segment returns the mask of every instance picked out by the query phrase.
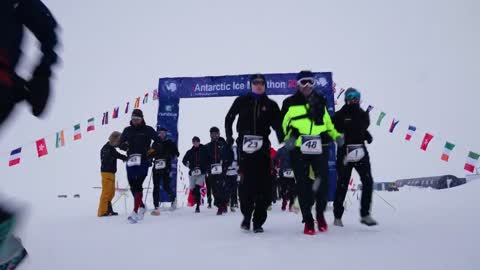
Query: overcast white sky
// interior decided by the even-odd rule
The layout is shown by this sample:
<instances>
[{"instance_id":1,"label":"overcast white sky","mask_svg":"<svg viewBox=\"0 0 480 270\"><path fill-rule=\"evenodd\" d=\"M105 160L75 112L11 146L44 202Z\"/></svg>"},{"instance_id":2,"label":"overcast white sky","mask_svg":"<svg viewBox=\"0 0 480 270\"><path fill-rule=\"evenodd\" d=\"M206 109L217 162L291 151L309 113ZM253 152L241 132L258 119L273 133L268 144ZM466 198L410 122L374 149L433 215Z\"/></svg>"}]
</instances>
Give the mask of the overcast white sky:
<instances>
[{"instance_id":1,"label":"overcast white sky","mask_svg":"<svg viewBox=\"0 0 480 270\"><path fill-rule=\"evenodd\" d=\"M35 147L32 143L24 149L22 165L12 169L7 167L9 151L67 126L69 133L76 122L85 125L88 117L95 116L99 125L102 112L124 103L155 88L159 77L239 74L257 72L295 72L307 68L316 71L331 71L339 87L355 86L362 92L365 105L371 104L387 113L383 127L372 126L370 130L374 136L374 142L370 147L374 176L377 181L409 177L446 174L465 175L463 167L468 150L480 151L477 102L480 98L477 82L480 70L480 2L473 0L451 1L444 0L404 1L272 1L161 1L89 0L77 1L45 0L61 25L62 48L60 52L63 62L58 68L54 85L56 93L51 110L44 121L35 120L24 107L17 108L18 117L0 133L0 189L8 187L21 193L26 181L41 182L59 191L75 187L84 188L99 183L99 150L110 131L123 129L127 122L125 116L106 128L101 128L80 142L73 143L68 135L66 149L53 150L54 137L50 138L50 155L39 160L35 156ZM180 148L185 151L193 134L206 139L210 125L223 126L223 119L232 99L206 100L182 100ZM449 164L439 160L445 139L457 144ZM421 137L427 130L436 136L427 154L419 150ZM417 125L419 134L409 144L403 140L408 124ZM156 105L151 103L144 108L150 125L156 123ZM393 116L401 121L394 135L386 132ZM27 60L19 72L24 74L32 62ZM376 121L377 110L372 115L372 122ZM27 55L34 56L33 50L27 50Z\"/></svg>"}]
</instances>

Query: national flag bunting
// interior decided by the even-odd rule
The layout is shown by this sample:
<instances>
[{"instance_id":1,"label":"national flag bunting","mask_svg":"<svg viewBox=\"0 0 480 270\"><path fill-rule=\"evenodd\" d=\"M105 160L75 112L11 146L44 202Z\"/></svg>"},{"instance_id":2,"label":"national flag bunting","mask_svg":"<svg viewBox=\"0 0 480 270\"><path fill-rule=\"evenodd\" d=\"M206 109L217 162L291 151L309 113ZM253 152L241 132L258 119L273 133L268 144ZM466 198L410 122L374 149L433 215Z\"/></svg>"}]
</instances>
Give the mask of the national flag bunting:
<instances>
[{"instance_id":1,"label":"national flag bunting","mask_svg":"<svg viewBox=\"0 0 480 270\"><path fill-rule=\"evenodd\" d=\"M140 104L140 97L137 97L135 101L134 107L135 109L139 108Z\"/></svg>"},{"instance_id":2,"label":"national flag bunting","mask_svg":"<svg viewBox=\"0 0 480 270\"><path fill-rule=\"evenodd\" d=\"M64 147L65 145L64 131L63 130L61 131L56 133L56 148Z\"/></svg>"},{"instance_id":3,"label":"national flag bunting","mask_svg":"<svg viewBox=\"0 0 480 270\"><path fill-rule=\"evenodd\" d=\"M21 147L11 151L10 155L9 166L9 167L14 166L19 164L21 159L21 153L22 149Z\"/></svg>"},{"instance_id":4,"label":"national flag bunting","mask_svg":"<svg viewBox=\"0 0 480 270\"><path fill-rule=\"evenodd\" d=\"M125 113L126 115L129 111L129 106L130 102L127 102L126 105L125 109Z\"/></svg>"},{"instance_id":5,"label":"national flag bunting","mask_svg":"<svg viewBox=\"0 0 480 270\"><path fill-rule=\"evenodd\" d=\"M428 147L429 143L430 143L434 136L432 134L426 133L423 140L422 139L421 149L424 151L426 151Z\"/></svg>"},{"instance_id":6,"label":"national flag bunting","mask_svg":"<svg viewBox=\"0 0 480 270\"><path fill-rule=\"evenodd\" d=\"M108 115L108 111L106 112L104 112L103 115L102 121L102 125L108 125L108 119L109 121L108 117L109 119Z\"/></svg>"},{"instance_id":7,"label":"national flag bunting","mask_svg":"<svg viewBox=\"0 0 480 270\"><path fill-rule=\"evenodd\" d=\"M119 107L115 107L117 108L114 108L112 115L112 119L114 119L118 118L119 114Z\"/></svg>"},{"instance_id":8,"label":"national flag bunting","mask_svg":"<svg viewBox=\"0 0 480 270\"><path fill-rule=\"evenodd\" d=\"M39 159L40 157L48 155L48 152L46 144L45 138L43 138L36 141L36 143L37 151Z\"/></svg>"},{"instance_id":9,"label":"national flag bunting","mask_svg":"<svg viewBox=\"0 0 480 270\"><path fill-rule=\"evenodd\" d=\"M416 131L416 127L415 126L411 126L411 124L408 128L407 134L406 135L405 140L410 141Z\"/></svg>"},{"instance_id":10,"label":"national flag bunting","mask_svg":"<svg viewBox=\"0 0 480 270\"><path fill-rule=\"evenodd\" d=\"M92 118L88 119L87 133L88 132L90 132L95 130L94 119L95 118Z\"/></svg>"},{"instance_id":11,"label":"national flag bunting","mask_svg":"<svg viewBox=\"0 0 480 270\"><path fill-rule=\"evenodd\" d=\"M386 115L386 113L382 112L381 112L376 123L377 126L380 126L383 119Z\"/></svg>"},{"instance_id":12,"label":"national flag bunting","mask_svg":"<svg viewBox=\"0 0 480 270\"><path fill-rule=\"evenodd\" d=\"M369 105L366 110L367 113L370 113L373 109L374 107L371 105Z\"/></svg>"},{"instance_id":13,"label":"national flag bunting","mask_svg":"<svg viewBox=\"0 0 480 270\"><path fill-rule=\"evenodd\" d=\"M149 93L146 93L145 95L142 103L144 104L148 103L148 99Z\"/></svg>"},{"instance_id":14,"label":"national flag bunting","mask_svg":"<svg viewBox=\"0 0 480 270\"><path fill-rule=\"evenodd\" d=\"M155 89L153 92L153 100L158 100L158 89Z\"/></svg>"},{"instance_id":15,"label":"national flag bunting","mask_svg":"<svg viewBox=\"0 0 480 270\"><path fill-rule=\"evenodd\" d=\"M80 128L80 124L78 124L74 126L74 138L75 142L76 140L80 140L82 137Z\"/></svg>"},{"instance_id":16,"label":"national flag bunting","mask_svg":"<svg viewBox=\"0 0 480 270\"><path fill-rule=\"evenodd\" d=\"M455 144L453 144L447 141L445 144L443 152L441 158L441 160L448 162L449 160L450 155L451 151L455 148Z\"/></svg>"},{"instance_id":17,"label":"national flag bunting","mask_svg":"<svg viewBox=\"0 0 480 270\"><path fill-rule=\"evenodd\" d=\"M475 171L476 166L478 165L478 161L480 157L480 155L477 153L470 151L467 158L464 169L467 171L471 172L469 173L474 173Z\"/></svg>"},{"instance_id":18,"label":"national flag bunting","mask_svg":"<svg viewBox=\"0 0 480 270\"><path fill-rule=\"evenodd\" d=\"M399 121L400 120L397 120L393 119L390 127L389 130L390 133L393 133L394 130L397 125L398 125Z\"/></svg>"}]
</instances>

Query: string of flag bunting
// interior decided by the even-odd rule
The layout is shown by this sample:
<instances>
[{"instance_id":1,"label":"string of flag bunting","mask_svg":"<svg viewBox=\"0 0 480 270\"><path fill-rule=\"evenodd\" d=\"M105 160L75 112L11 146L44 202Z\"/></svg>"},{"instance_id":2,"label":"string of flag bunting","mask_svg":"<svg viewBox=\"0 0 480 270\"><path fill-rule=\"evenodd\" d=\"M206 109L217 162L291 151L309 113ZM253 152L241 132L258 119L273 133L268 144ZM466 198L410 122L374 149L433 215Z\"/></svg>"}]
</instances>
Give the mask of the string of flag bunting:
<instances>
[{"instance_id":1,"label":"string of flag bunting","mask_svg":"<svg viewBox=\"0 0 480 270\"><path fill-rule=\"evenodd\" d=\"M479 153L472 151L467 151L468 153L465 163L464 169L473 174L479 163L480 155ZM10 167L19 165L21 161L22 148L23 149L30 144L26 144L11 151L8 166ZM442 161L448 162L452 152L459 146L449 141L445 140L445 142L442 153L440 157ZM46 140L51 134L35 141L37 152L39 158L48 155ZM53 134L55 135L55 147L60 148L65 147L66 143L65 134L65 128ZM422 151L427 151L431 141L433 140L435 136L427 131L424 135L420 148ZM82 139L81 124L78 123L73 126L73 141L77 141ZM417 132L417 127L413 125L409 125L406 132L405 139L406 141L410 141ZM95 132L95 118L92 117L87 120L87 124L86 133ZM387 115L384 111L380 111L376 122L376 126L381 127ZM393 118L388 130L390 133L394 133L400 121L397 119ZM120 107L118 106L113 108L111 115L111 119L117 119L119 116ZM109 121L109 111L103 112L102 126L108 125ZM337 101L344 93L346 89L341 88L338 92L335 103L337 106ZM158 89L154 89L152 95L152 100L158 100ZM137 97L134 102L134 108L139 108L141 97ZM126 102L125 107L124 114L128 114L130 110L130 102ZM143 97L142 104L147 104L149 97L149 91ZM372 105L368 105L366 111L370 113L376 108ZM337 92L336 85L334 82L333 88L334 94Z\"/></svg>"},{"instance_id":2,"label":"string of flag bunting","mask_svg":"<svg viewBox=\"0 0 480 270\"><path fill-rule=\"evenodd\" d=\"M15 149L10 152L10 156L8 166L11 167L21 164L22 152L25 148L31 144L35 144L38 158L46 156L49 154L47 146L47 139L54 136L55 138L55 148L59 149L66 146L65 130L69 128L63 128L53 134L51 134L43 137L33 142L24 144L24 145ZM81 123L73 124L73 141L77 141L82 140L82 132ZM89 133L96 131L95 117L92 117L87 120L86 132ZM120 106L118 106L113 108L111 115L111 119L117 119L119 116ZM109 121L109 111L103 112L102 122L102 126L108 125ZM134 104L134 108L140 108L140 101L141 97L137 97ZM154 89L152 96L152 100L158 100L158 90ZM149 92L147 92L143 98L142 104L147 104L148 102ZM129 113L130 102L126 102L125 106L124 115Z\"/></svg>"},{"instance_id":3,"label":"string of flag bunting","mask_svg":"<svg viewBox=\"0 0 480 270\"><path fill-rule=\"evenodd\" d=\"M469 150L465 149L467 156L464 166L464 170L470 173L474 173L479 164L480 154L476 152ZM445 141L440 159L445 162L449 162L452 153L458 146L450 141L446 140L442 140ZM429 132L425 132L420 147L421 151L428 151L431 141L435 138L441 140L440 136L435 136ZM411 141L417 132L417 127L413 125L408 125L405 137L405 141ZM384 121L387 116L386 112L380 110L376 122L376 126L381 127ZM400 122L397 118L393 118L389 126L388 130L390 133L394 133L397 127ZM338 101L347 89L341 88L335 102L335 105L338 105ZM368 105L366 109L368 113L372 112L376 108L372 105ZM334 93L338 92L337 91L335 82L333 88Z\"/></svg>"}]
</instances>

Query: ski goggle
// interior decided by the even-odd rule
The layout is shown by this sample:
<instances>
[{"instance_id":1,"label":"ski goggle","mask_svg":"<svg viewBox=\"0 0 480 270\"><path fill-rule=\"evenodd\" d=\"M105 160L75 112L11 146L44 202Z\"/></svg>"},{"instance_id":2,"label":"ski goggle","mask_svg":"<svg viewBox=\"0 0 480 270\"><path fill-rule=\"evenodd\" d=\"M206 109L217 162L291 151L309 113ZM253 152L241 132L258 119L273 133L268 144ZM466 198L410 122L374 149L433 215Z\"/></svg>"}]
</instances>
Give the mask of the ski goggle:
<instances>
[{"instance_id":1,"label":"ski goggle","mask_svg":"<svg viewBox=\"0 0 480 270\"><path fill-rule=\"evenodd\" d=\"M256 79L252 81L252 84L255 85L265 85L265 81L261 79Z\"/></svg>"},{"instance_id":2,"label":"ski goggle","mask_svg":"<svg viewBox=\"0 0 480 270\"><path fill-rule=\"evenodd\" d=\"M143 119L140 117L134 116L130 119L133 121L140 121Z\"/></svg>"},{"instance_id":3,"label":"ski goggle","mask_svg":"<svg viewBox=\"0 0 480 270\"><path fill-rule=\"evenodd\" d=\"M297 81L297 84L302 87L311 86L311 87L314 86L315 82L314 78L306 77L308 78L303 78Z\"/></svg>"},{"instance_id":4,"label":"ski goggle","mask_svg":"<svg viewBox=\"0 0 480 270\"><path fill-rule=\"evenodd\" d=\"M356 100L360 100L360 93L356 91L352 91L354 92L349 92L345 97L346 100L349 101Z\"/></svg>"}]
</instances>

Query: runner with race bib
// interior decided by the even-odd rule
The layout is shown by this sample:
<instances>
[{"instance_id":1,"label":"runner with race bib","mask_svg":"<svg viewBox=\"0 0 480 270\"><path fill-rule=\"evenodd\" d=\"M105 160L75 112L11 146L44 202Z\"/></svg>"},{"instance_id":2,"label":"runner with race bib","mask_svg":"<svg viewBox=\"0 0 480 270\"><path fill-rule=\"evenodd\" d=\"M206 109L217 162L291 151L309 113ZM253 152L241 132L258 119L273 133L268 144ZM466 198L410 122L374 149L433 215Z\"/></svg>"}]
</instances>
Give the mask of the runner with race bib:
<instances>
[{"instance_id":1,"label":"runner with race bib","mask_svg":"<svg viewBox=\"0 0 480 270\"><path fill-rule=\"evenodd\" d=\"M241 178L239 187L241 212L244 218L241 224L242 230L250 230L252 220L254 232L259 233L263 232L263 225L267 218L267 209L271 202L272 192L270 145L269 136L271 128L275 130L279 142L283 141L283 133L281 129L281 124L280 111L278 105L266 95L266 79L264 75L260 74L256 74L251 76L249 80L252 92L236 98L225 118L225 125L227 141L230 146L234 144L232 125L238 114L237 129L238 133L237 144L239 151L239 170L241 173Z\"/></svg>"},{"instance_id":2,"label":"runner with race bib","mask_svg":"<svg viewBox=\"0 0 480 270\"><path fill-rule=\"evenodd\" d=\"M297 185L296 186L303 218L305 224L304 233L308 235L315 235L314 220L311 211L314 202L316 202L316 219L318 223L320 232L324 232L329 228L324 217L324 213L327 203L327 199L329 184L329 176L328 161L329 157L328 144L332 139L337 141L338 144L342 144L342 136L335 129L333 125L327 109L326 100L322 93L314 90L315 83L316 79L314 74L310 71L302 71L297 76L297 90L295 94L287 98L283 103L282 109L283 123L283 130L286 135L286 141L285 145L290 152L291 162ZM315 184L309 178L309 171L304 168L313 168L315 179ZM322 142L327 144L325 147Z\"/></svg>"},{"instance_id":3,"label":"runner with race bib","mask_svg":"<svg viewBox=\"0 0 480 270\"><path fill-rule=\"evenodd\" d=\"M370 123L369 114L360 107L360 92L353 88L349 88L345 93L345 104L339 111L334 114L333 119L336 128L345 135L345 146L338 147L337 156L337 165L338 177L336 193L336 198L334 204L334 214L335 218L334 225L343 227L342 217L344 210L343 204L347 193L353 168L357 171L360 176L362 184L362 192L360 216L361 216L361 223L372 227L378 223L371 217L370 212L373 188L373 179L371 173L371 168L369 154L366 147L365 142L371 143L373 139L371 135L367 130Z\"/></svg>"}]
</instances>

